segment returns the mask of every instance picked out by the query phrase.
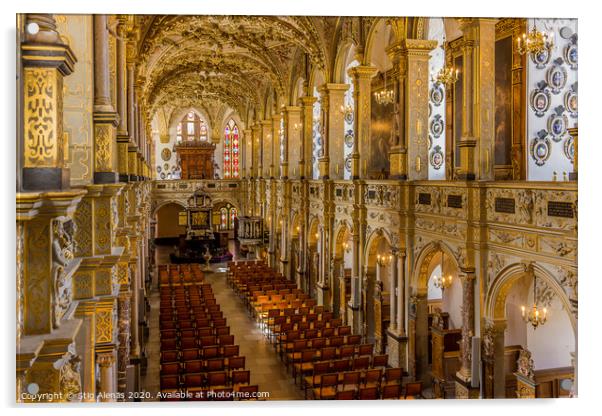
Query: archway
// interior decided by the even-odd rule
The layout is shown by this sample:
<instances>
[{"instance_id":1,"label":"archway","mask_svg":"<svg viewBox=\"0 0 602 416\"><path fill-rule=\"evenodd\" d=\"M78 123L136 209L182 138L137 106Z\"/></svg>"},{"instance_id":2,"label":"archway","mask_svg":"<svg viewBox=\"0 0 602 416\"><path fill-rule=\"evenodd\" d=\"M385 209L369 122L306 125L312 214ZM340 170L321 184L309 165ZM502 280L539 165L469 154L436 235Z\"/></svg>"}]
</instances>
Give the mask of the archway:
<instances>
[{"instance_id":1,"label":"archway","mask_svg":"<svg viewBox=\"0 0 602 416\"><path fill-rule=\"evenodd\" d=\"M160 205L155 211L156 229L155 240L156 244L176 244L179 236L186 233L186 213L185 206L179 202L171 201Z\"/></svg>"},{"instance_id":2,"label":"archway","mask_svg":"<svg viewBox=\"0 0 602 416\"><path fill-rule=\"evenodd\" d=\"M332 293L332 303L335 316L340 317L346 322L346 306L351 298L351 269L352 265L351 242L351 229L344 221L335 231L334 247L333 258L334 260L332 280L329 285L333 288Z\"/></svg>"},{"instance_id":3,"label":"archway","mask_svg":"<svg viewBox=\"0 0 602 416\"><path fill-rule=\"evenodd\" d=\"M367 341L375 343L375 350L379 353L386 350L386 331L391 322L390 288L392 279L393 261L391 240L387 232L382 229L377 229L369 236L365 251L366 255L364 265L364 277L362 287L362 297L364 333Z\"/></svg>"},{"instance_id":4,"label":"archway","mask_svg":"<svg viewBox=\"0 0 602 416\"><path fill-rule=\"evenodd\" d=\"M433 377L437 387L452 389L455 372L459 369L459 341L461 334L460 328L462 324L461 308L463 295L459 274L459 266L451 249L442 241L427 243L414 262L410 285L411 294L408 315L408 373L428 386L433 380L430 376L432 364ZM443 277L451 281L451 285L442 290L436 287L435 282ZM431 344L433 337L433 329L437 332L436 336L442 350L432 351ZM443 396L443 391L436 391ZM444 352L447 358L443 357Z\"/></svg>"},{"instance_id":5,"label":"archway","mask_svg":"<svg viewBox=\"0 0 602 416\"><path fill-rule=\"evenodd\" d=\"M298 287L302 287L298 271L301 264L301 259L300 236L301 231L300 222L300 215L297 213L293 213L290 229L290 261L289 265L288 274L290 280L295 280Z\"/></svg>"},{"instance_id":6,"label":"archway","mask_svg":"<svg viewBox=\"0 0 602 416\"><path fill-rule=\"evenodd\" d=\"M577 323L568 296L553 275L542 265L535 263L514 263L502 269L493 281L487 293L485 301L485 327L482 334L483 352L483 374L484 396L498 398L515 397L520 388L516 383L517 361L521 350L529 350L533 363L533 380L538 383L535 397L562 397L571 394L570 390L562 388L562 380L569 378L576 380L574 358L576 351L576 335ZM525 307L527 314L535 299L539 308L546 307L546 322L536 328L529 323L524 322L521 307ZM557 388L547 388L552 382Z\"/></svg>"}]
</instances>

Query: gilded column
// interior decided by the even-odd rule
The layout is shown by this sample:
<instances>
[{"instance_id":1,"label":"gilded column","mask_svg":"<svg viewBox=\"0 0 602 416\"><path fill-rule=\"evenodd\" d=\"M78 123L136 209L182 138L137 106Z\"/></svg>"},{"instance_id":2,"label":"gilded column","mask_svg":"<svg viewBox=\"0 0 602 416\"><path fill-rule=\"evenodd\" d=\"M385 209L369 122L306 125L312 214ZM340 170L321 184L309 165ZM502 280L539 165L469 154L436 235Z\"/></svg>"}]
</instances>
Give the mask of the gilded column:
<instances>
[{"instance_id":1,"label":"gilded column","mask_svg":"<svg viewBox=\"0 0 602 416\"><path fill-rule=\"evenodd\" d=\"M241 147L243 151L243 158L244 162L243 167L242 178L245 179L252 176L252 169L253 165L252 154L252 129L246 129L242 131L243 133L243 140L241 143Z\"/></svg>"},{"instance_id":2,"label":"gilded column","mask_svg":"<svg viewBox=\"0 0 602 416\"><path fill-rule=\"evenodd\" d=\"M320 167L321 177L325 177L335 179L342 179L344 171L344 149L345 145L344 140L344 116L345 114L344 101L345 92L350 88L347 84L341 84L327 83L320 87L323 117L323 126L324 156L320 162Z\"/></svg>"},{"instance_id":3,"label":"gilded column","mask_svg":"<svg viewBox=\"0 0 602 416\"><path fill-rule=\"evenodd\" d=\"M352 78L354 85L355 118L354 123L355 138L351 155L351 175L352 179L364 178L367 173L367 162L369 153L369 149L371 118L371 80L378 72L377 68L372 66L357 66L349 69L348 74ZM361 155L365 155L363 161Z\"/></svg>"},{"instance_id":4,"label":"gilded column","mask_svg":"<svg viewBox=\"0 0 602 416\"><path fill-rule=\"evenodd\" d=\"M313 106L317 99L312 96L306 96L299 99L301 106L301 131L299 169L299 179L311 179L313 174L312 158L313 130Z\"/></svg>"},{"instance_id":5,"label":"gilded column","mask_svg":"<svg viewBox=\"0 0 602 416\"><path fill-rule=\"evenodd\" d=\"M470 180L476 179L493 180L495 119L495 25L496 19L467 18L460 20L460 28L464 34L463 55L464 68L462 72L463 80L463 120L462 137L459 144L461 161L458 173L459 179Z\"/></svg>"},{"instance_id":6,"label":"gilded column","mask_svg":"<svg viewBox=\"0 0 602 416\"><path fill-rule=\"evenodd\" d=\"M286 106L284 112L284 126L285 130L283 148L283 160L281 164L281 175L283 179L292 178L299 178L301 170L300 159L301 127L301 107L295 106Z\"/></svg>"},{"instance_id":7,"label":"gilded column","mask_svg":"<svg viewBox=\"0 0 602 416\"><path fill-rule=\"evenodd\" d=\"M396 249L392 253L393 255L391 263L390 276L390 285L389 289L390 301L390 327L389 327L392 332L395 332L397 328L396 303L396 294L397 274L397 270L398 254Z\"/></svg>"},{"instance_id":8,"label":"gilded column","mask_svg":"<svg viewBox=\"0 0 602 416\"><path fill-rule=\"evenodd\" d=\"M119 182L126 182L129 180L128 165L128 145L129 141L128 128L128 113L127 90L126 43L126 24L124 16L118 19L116 44L117 58L116 62L117 98L117 109L119 116L119 123L117 129L117 142L118 162Z\"/></svg>"},{"instance_id":9,"label":"gilded column","mask_svg":"<svg viewBox=\"0 0 602 416\"><path fill-rule=\"evenodd\" d=\"M261 156L260 158L261 162L261 171L260 176L266 179L270 178L270 166L272 166L272 138L273 140L272 131L272 124L271 119L261 121L261 144L260 142Z\"/></svg>"},{"instance_id":10,"label":"gilded column","mask_svg":"<svg viewBox=\"0 0 602 416\"><path fill-rule=\"evenodd\" d=\"M94 15L94 111L93 115L94 123L94 183L114 183L118 181L116 161L116 127L118 123L118 116L111 102L110 93L110 68L108 31L106 15Z\"/></svg>"},{"instance_id":11,"label":"gilded column","mask_svg":"<svg viewBox=\"0 0 602 416\"><path fill-rule=\"evenodd\" d=\"M282 115L279 113L272 115L272 154L270 168L269 177L273 179L281 176L278 171L280 164L280 158L281 154L280 149L281 125Z\"/></svg>"},{"instance_id":12,"label":"gilded column","mask_svg":"<svg viewBox=\"0 0 602 416\"><path fill-rule=\"evenodd\" d=\"M61 43L53 15L47 14L28 14L26 20L26 40L20 45L23 70L23 136L22 185L24 191L33 191L53 189L58 190L69 189L70 183L69 170L66 166L65 156L68 145L63 132L63 78L73 72L76 59L70 47Z\"/></svg>"},{"instance_id":13,"label":"gilded column","mask_svg":"<svg viewBox=\"0 0 602 416\"><path fill-rule=\"evenodd\" d=\"M252 169L251 178L259 178L261 175L261 169L262 169L260 157L261 155L260 150L261 142L260 138L261 128L259 124L256 124L251 127L252 133Z\"/></svg>"},{"instance_id":14,"label":"gilded column","mask_svg":"<svg viewBox=\"0 0 602 416\"><path fill-rule=\"evenodd\" d=\"M404 39L396 48L398 52L391 48L388 52L401 54L400 58L396 59L399 65L406 66L400 71L399 83L404 82L403 88L399 91L404 93L402 105L403 112L397 111L398 124L403 125L398 150L393 148L393 155L400 154L403 158L404 151L407 158L405 161L397 159L394 155L391 170L393 176L413 180L423 180L428 179L428 102L429 70L428 65L430 51L437 46L437 41L409 39ZM399 117L403 117L403 122L399 123Z\"/></svg>"}]
</instances>

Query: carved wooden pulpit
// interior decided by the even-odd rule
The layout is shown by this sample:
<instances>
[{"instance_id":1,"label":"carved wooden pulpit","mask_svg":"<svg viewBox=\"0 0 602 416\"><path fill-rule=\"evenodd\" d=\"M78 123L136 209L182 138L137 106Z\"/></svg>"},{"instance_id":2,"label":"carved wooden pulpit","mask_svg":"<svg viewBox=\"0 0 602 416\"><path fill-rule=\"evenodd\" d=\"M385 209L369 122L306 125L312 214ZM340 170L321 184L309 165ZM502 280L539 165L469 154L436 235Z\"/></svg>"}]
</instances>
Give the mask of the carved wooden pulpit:
<instances>
[{"instance_id":1,"label":"carved wooden pulpit","mask_svg":"<svg viewBox=\"0 0 602 416\"><path fill-rule=\"evenodd\" d=\"M215 145L211 143L200 141L194 141L190 142L182 142L176 146L176 151L180 158L182 172L181 179L214 179L214 157Z\"/></svg>"}]
</instances>

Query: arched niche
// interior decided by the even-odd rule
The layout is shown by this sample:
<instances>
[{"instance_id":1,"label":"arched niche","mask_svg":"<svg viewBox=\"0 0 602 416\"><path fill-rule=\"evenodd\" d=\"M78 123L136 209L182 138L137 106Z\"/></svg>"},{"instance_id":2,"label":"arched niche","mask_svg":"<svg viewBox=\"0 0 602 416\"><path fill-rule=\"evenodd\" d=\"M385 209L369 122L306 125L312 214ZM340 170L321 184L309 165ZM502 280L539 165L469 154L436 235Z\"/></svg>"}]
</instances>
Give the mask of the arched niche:
<instances>
[{"instance_id":1,"label":"arched niche","mask_svg":"<svg viewBox=\"0 0 602 416\"><path fill-rule=\"evenodd\" d=\"M351 295L350 290L350 272L352 265L352 258L351 243L352 233L351 228L346 221L342 221L334 230L333 253L333 274L330 281L330 287L332 287L332 303L335 316L345 317L345 307Z\"/></svg>"},{"instance_id":2,"label":"arched niche","mask_svg":"<svg viewBox=\"0 0 602 416\"><path fill-rule=\"evenodd\" d=\"M186 225L179 225L179 220L180 214L186 212L185 205L178 201L167 201L156 208L154 215L156 219L156 233L155 237L160 242L173 243L171 242L176 241L179 236L186 233Z\"/></svg>"}]
</instances>

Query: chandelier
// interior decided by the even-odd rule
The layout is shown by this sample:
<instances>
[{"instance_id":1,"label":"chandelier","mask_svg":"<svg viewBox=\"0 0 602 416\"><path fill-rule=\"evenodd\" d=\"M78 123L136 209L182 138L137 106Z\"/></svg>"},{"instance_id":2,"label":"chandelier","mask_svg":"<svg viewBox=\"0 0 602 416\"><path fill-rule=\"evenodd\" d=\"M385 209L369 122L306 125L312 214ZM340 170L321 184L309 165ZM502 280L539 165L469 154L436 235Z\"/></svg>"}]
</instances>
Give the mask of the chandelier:
<instances>
[{"instance_id":1,"label":"chandelier","mask_svg":"<svg viewBox=\"0 0 602 416\"><path fill-rule=\"evenodd\" d=\"M545 324L547 317L547 308L543 307L543 310L537 305L536 290L536 276L533 272L533 304L530 310L527 312L525 305L521 306L522 318L525 323L530 323L535 330L539 326Z\"/></svg>"},{"instance_id":2,"label":"chandelier","mask_svg":"<svg viewBox=\"0 0 602 416\"><path fill-rule=\"evenodd\" d=\"M531 31L527 33L523 33L522 37L517 37L517 44L519 55L529 54L536 55L543 52L548 49L551 49L554 45L554 40L553 33L538 31L535 26L535 20Z\"/></svg>"},{"instance_id":3,"label":"chandelier","mask_svg":"<svg viewBox=\"0 0 602 416\"><path fill-rule=\"evenodd\" d=\"M377 257L377 264L383 267L390 263L390 262L392 259L392 255L382 255L378 254Z\"/></svg>"},{"instance_id":4,"label":"chandelier","mask_svg":"<svg viewBox=\"0 0 602 416\"><path fill-rule=\"evenodd\" d=\"M441 275L439 276L433 276L435 288L436 287L440 289L445 289L451 286L452 282L452 277L453 276L449 275L445 277L443 272L444 260L444 252L442 252L441 269Z\"/></svg>"},{"instance_id":5,"label":"chandelier","mask_svg":"<svg viewBox=\"0 0 602 416\"><path fill-rule=\"evenodd\" d=\"M395 96L395 92L391 89L387 89L387 76L385 70L384 75L384 86L383 90L374 92L374 97L376 102L380 105L384 105L393 103Z\"/></svg>"},{"instance_id":6,"label":"chandelier","mask_svg":"<svg viewBox=\"0 0 602 416\"><path fill-rule=\"evenodd\" d=\"M435 84L436 83L442 84L448 87L452 85L459 80L459 70L452 67L443 67L432 80Z\"/></svg>"}]
</instances>

